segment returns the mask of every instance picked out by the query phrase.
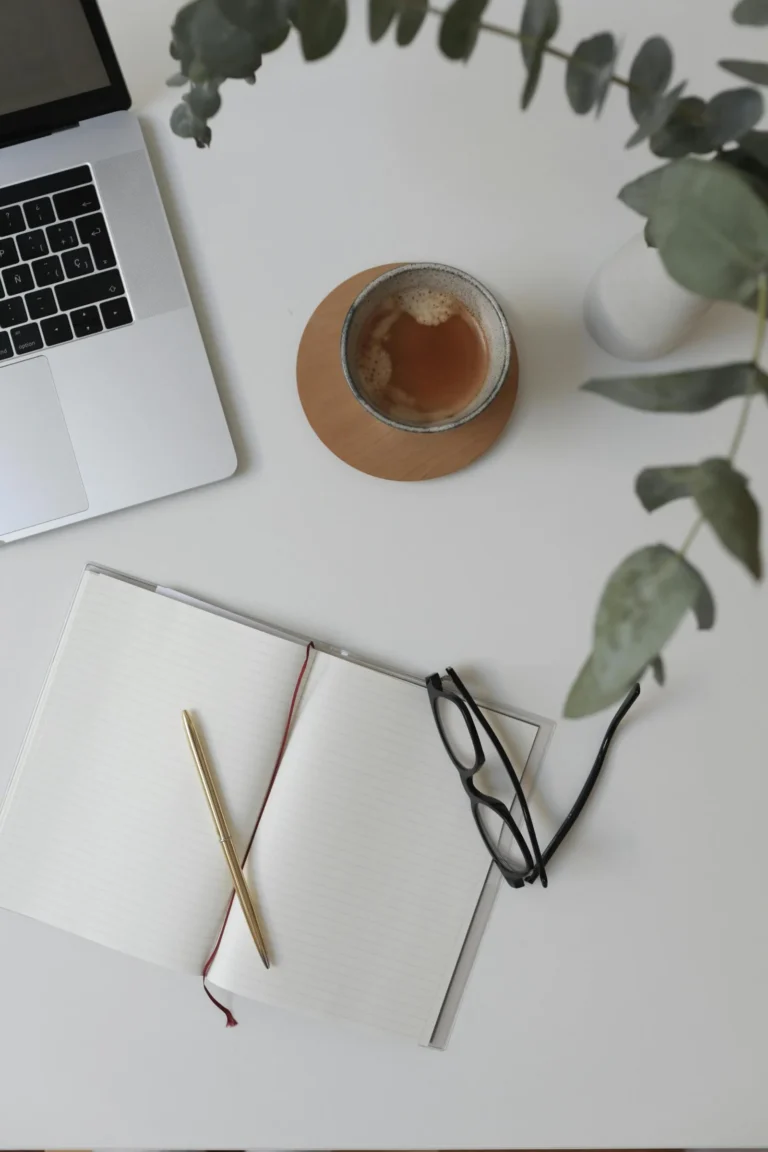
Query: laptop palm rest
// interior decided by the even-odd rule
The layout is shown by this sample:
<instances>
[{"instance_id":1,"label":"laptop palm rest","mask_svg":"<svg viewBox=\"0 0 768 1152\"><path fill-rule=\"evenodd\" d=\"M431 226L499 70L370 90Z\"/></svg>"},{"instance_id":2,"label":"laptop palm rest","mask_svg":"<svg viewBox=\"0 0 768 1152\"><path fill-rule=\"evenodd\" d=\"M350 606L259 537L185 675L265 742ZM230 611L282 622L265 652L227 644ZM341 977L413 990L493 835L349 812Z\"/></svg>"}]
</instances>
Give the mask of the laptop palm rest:
<instances>
[{"instance_id":1,"label":"laptop palm rest","mask_svg":"<svg viewBox=\"0 0 768 1152\"><path fill-rule=\"evenodd\" d=\"M43 355L0 369L0 536L87 510L88 501L48 362Z\"/></svg>"}]
</instances>

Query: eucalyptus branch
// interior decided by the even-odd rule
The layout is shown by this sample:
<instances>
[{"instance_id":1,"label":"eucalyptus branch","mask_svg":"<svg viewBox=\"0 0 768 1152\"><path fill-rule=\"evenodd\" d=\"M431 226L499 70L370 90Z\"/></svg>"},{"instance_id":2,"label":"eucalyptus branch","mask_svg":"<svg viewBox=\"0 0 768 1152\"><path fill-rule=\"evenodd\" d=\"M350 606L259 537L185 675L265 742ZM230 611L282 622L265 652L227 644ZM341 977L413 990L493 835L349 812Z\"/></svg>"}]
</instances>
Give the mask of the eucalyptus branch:
<instances>
[{"instance_id":1,"label":"eucalyptus branch","mask_svg":"<svg viewBox=\"0 0 768 1152\"><path fill-rule=\"evenodd\" d=\"M595 66L576 57L548 43L542 44L534 37L526 36L518 31L487 21L481 20L472 23L480 31L485 31L508 38L532 47L539 47L543 53L568 63L572 63L581 69L593 74L598 71ZM612 73L610 77L610 83L629 89L636 87L624 78ZM442 18L445 16L445 10L429 6L427 10L429 14Z\"/></svg>"}]
</instances>

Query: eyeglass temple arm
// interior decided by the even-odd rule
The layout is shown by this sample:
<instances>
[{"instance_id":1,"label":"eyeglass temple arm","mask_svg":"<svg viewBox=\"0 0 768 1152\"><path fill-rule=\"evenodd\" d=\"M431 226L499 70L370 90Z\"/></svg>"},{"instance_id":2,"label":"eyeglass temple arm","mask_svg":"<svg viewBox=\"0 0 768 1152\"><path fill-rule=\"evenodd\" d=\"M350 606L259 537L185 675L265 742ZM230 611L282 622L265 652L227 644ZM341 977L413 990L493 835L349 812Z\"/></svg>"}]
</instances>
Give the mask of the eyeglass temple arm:
<instances>
[{"instance_id":1,"label":"eyeglass temple arm","mask_svg":"<svg viewBox=\"0 0 768 1152\"><path fill-rule=\"evenodd\" d=\"M622 720L640 695L640 683L635 683L630 690L613 718L605 734L591 770L576 800L564 821L544 851L542 857L543 865L547 865L570 831L585 805L603 766L611 742Z\"/></svg>"},{"instance_id":2,"label":"eyeglass temple arm","mask_svg":"<svg viewBox=\"0 0 768 1152\"><path fill-rule=\"evenodd\" d=\"M536 875L542 875L543 886L547 884L545 870L546 861L542 855L529 809L521 783L515 770L496 734L472 696L454 669L450 667L446 669L450 678L459 690L467 704L484 730L506 768L520 806L533 851L534 863L532 871Z\"/></svg>"}]
</instances>

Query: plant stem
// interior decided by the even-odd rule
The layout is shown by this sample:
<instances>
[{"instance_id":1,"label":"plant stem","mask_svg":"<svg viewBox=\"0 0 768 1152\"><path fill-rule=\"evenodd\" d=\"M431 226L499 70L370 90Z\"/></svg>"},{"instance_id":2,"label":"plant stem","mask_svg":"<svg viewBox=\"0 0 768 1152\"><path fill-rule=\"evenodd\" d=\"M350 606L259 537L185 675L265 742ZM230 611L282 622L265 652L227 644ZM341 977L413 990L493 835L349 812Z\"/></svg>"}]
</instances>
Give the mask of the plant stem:
<instances>
[{"instance_id":1,"label":"plant stem","mask_svg":"<svg viewBox=\"0 0 768 1152\"><path fill-rule=\"evenodd\" d=\"M540 42L534 37L526 36L515 30L489 22L481 20L476 22L476 27L480 30L503 36L514 40L522 44L526 44L534 47ZM566 62L573 62L577 67L593 73L597 71L594 65L582 61L568 53L550 44L546 44L541 47L544 53ZM613 73L610 78L610 82L628 89L633 87L629 81ZM430 14L440 17L445 15L444 10L429 6L427 10Z\"/></svg>"},{"instance_id":2,"label":"plant stem","mask_svg":"<svg viewBox=\"0 0 768 1152\"><path fill-rule=\"evenodd\" d=\"M766 330L766 321L768 313L768 278L764 272L758 279L757 306L757 326L752 361L755 370L759 370L759 361L764 342ZM751 405L756 391L754 377L745 393L738 421L728 455L729 462L733 462L740 446L745 432Z\"/></svg>"}]
</instances>

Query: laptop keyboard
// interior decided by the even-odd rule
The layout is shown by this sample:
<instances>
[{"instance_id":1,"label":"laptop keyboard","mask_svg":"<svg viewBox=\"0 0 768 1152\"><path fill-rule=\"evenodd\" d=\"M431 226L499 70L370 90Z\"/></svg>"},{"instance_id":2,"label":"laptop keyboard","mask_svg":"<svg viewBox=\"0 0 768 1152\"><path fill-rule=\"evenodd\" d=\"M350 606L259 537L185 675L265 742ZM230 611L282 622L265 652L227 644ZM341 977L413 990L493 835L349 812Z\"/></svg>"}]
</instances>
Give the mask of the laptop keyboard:
<instances>
[{"instance_id":1,"label":"laptop keyboard","mask_svg":"<svg viewBox=\"0 0 768 1152\"><path fill-rule=\"evenodd\" d=\"M0 189L0 362L133 323L133 317L90 166L85 165Z\"/></svg>"}]
</instances>

